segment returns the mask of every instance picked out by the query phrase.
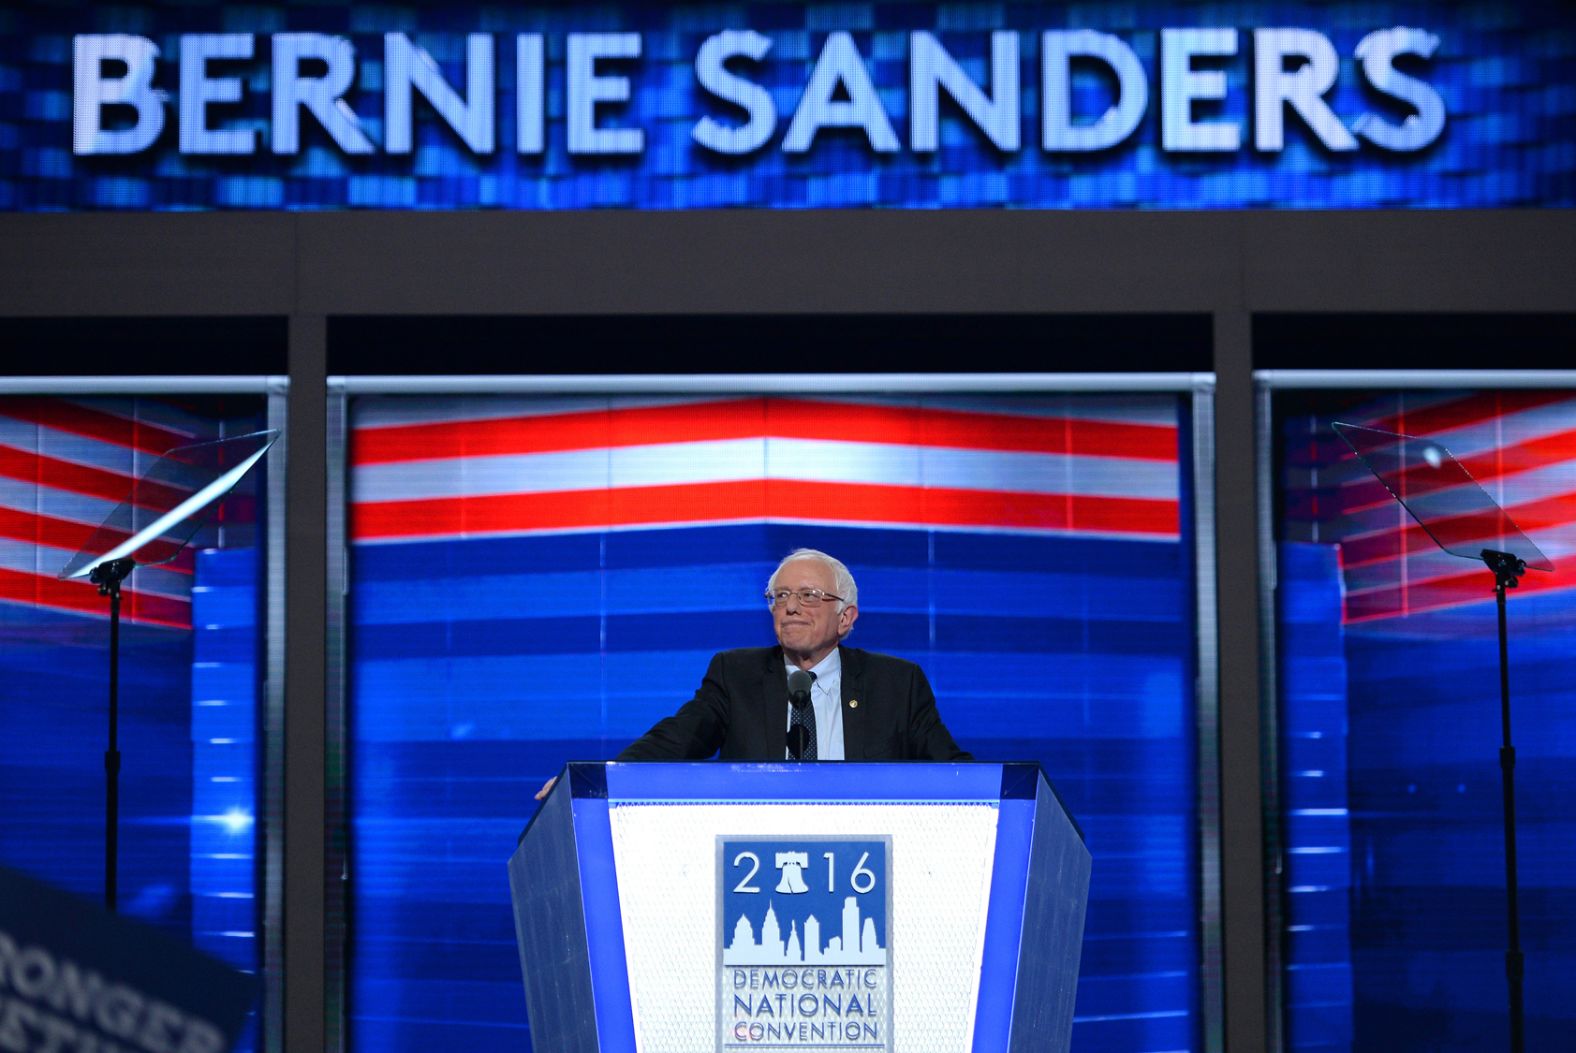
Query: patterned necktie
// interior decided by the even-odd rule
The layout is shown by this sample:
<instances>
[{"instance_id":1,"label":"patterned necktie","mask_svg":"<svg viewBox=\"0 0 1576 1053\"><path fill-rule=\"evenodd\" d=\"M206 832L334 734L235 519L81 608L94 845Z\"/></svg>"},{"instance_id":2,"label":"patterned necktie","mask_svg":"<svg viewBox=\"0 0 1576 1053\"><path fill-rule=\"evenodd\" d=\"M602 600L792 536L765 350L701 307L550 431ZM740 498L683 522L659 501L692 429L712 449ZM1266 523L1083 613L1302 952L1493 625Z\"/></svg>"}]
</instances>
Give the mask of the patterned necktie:
<instances>
[{"instance_id":1,"label":"patterned necktie","mask_svg":"<svg viewBox=\"0 0 1576 1053\"><path fill-rule=\"evenodd\" d=\"M809 699L810 689L808 685L804 687L805 700L803 705L794 705L790 701L790 736L795 728L804 728L803 749L799 759L806 761L813 761L817 759L816 726L814 708ZM811 686L816 678L814 673L805 672Z\"/></svg>"}]
</instances>

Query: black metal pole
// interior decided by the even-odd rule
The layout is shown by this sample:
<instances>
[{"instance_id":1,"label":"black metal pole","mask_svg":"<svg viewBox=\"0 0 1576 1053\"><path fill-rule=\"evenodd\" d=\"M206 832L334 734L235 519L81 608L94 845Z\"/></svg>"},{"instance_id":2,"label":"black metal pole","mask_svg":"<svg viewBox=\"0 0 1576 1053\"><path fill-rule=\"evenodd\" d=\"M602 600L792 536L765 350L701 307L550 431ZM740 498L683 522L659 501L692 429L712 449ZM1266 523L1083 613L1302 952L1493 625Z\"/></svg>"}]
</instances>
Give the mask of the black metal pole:
<instances>
[{"instance_id":1,"label":"black metal pole","mask_svg":"<svg viewBox=\"0 0 1576 1053\"><path fill-rule=\"evenodd\" d=\"M106 908L113 913L117 910L118 832L118 782L122 758L118 749L118 670L121 598L121 583L136 565L132 559L124 558L101 564L93 569L88 578L110 601L110 622L108 732L104 763L106 779L105 850L105 872L104 891Z\"/></svg>"},{"instance_id":2,"label":"black metal pole","mask_svg":"<svg viewBox=\"0 0 1576 1053\"><path fill-rule=\"evenodd\" d=\"M1524 1046L1524 958L1519 939L1519 917L1516 812L1514 794L1515 751L1512 743L1506 608L1506 580L1499 575L1496 585L1501 701L1502 746L1500 750L1504 815L1504 841L1507 902L1508 947L1506 954L1506 969L1509 999L1510 1047L1512 1053L1522 1053Z\"/></svg>"},{"instance_id":3,"label":"black metal pole","mask_svg":"<svg viewBox=\"0 0 1576 1053\"><path fill-rule=\"evenodd\" d=\"M1499 754L1502 779L1504 847L1507 901L1507 948L1505 960L1508 987L1510 1042L1511 1053L1524 1053L1524 956L1520 946L1516 822L1514 791L1515 750L1512 743L1506 602L1506 589L1516 587L1525 568L1524 561L1507 553L1485 550L1482 557L1495 575L1500 676L1502 744Z\"/></svg>"},{"instance_id":4,"label":"black metal pole","mask_svg":"<svg viewBox=\"0 0 1576 1053\"><path fill-rule=\"evenodd\" d=\"M118 816L118 780L121 760L118 748L118 663L121 592L117 581L109 590L110 619L108 743L104 758L106 782L105 875L104 883L106 908L112 912L117 910Z\"/></svg>"}]
</instances>

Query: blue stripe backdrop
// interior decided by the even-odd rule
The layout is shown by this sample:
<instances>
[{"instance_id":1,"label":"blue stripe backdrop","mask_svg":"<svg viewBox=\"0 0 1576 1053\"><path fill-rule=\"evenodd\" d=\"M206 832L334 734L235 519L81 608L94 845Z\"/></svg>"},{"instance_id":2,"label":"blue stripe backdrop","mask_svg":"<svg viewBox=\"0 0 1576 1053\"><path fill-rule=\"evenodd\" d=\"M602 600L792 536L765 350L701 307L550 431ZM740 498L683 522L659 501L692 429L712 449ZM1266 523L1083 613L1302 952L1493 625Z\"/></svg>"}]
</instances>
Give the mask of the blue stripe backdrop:
<instances>
[{"instance_id":1,"label":"blue stripe backdrop","mask_svg":"<svg viewBox=\"0 0 1576 1053\"><path fill-rule=\"evenodd\" d=\"M193 630L122 620L119 698L119 909L241 969L258 969L256 878L258 627L258 591L262 554L254 545L258 523L243 522L232 504L224 520L223 541L234 548L201 550L195 556L190 590ZM73 613L18 600L0 601L0 862L97 903L103 901L109 628L108 601L80 582L86 613ZM118 418L189 429L199 437L257 431L259 399L231 396L215 399L120 398L83 400L80 405L103 421ZM63 550L14 539L5 541L14 567L32 564L32 572L48 580L67 559ZM94 464L113 443L84 437L79 451L69 432L57 429L49 434L56 457ZM31 482L35 501L45 507L54 482L47 474ZM255 1016L235 1049L243 1053L257 1045ZM254 497L264 491L261 466L240 488ZM12 490L10 500L25 509L31 499ZM135 571L125 584L136 591L144 571ZM208 526L198 536L216 538L222 531ZM59 402L39 397L40 407Z\"/></svg>"},{"instance_id":2,"label":"blue stripe backdrop","mask_svg":"<svg viewBox=\"0 0 1576 1053\"><path fill-rule=\"evenodd\" d=\"M0 775L0 860L65 890L102 903L104 884L104 754L107 739L108 621L15 604L0 605L0 742L6 743ZM119 747L121 751L119 885L123 911L186 939L190 936L189 867L191 798L191 633L123 622L121 638Z\"/></svg>"},{"instance_id":3,"label":"blue stripe backdrop","mask_svg":"<svg viewBox=\"0 0 1576 1053\"><path fill-rule=\"evenodd\" d=\"M608 757L691 695L713 649L771 641L769 618L758 596L777 557L799 544L824 548L849 562L860 582L862 615L852 643L922 662L957 738L983 759L1040 759L1087 832L1095 866L1074 1044L1084 1050L1177 1050L1197 1046L1198 933L1190 563L1182 543L912 530L760 524L356 546L351 591L352 982L349 992L352 1038L356 1050L524 1049L526 1020L503 864L534 805L530 795L567 760Z\"/></svg>"},{"instance_id":4,"label":"blue stripe backdrop","mask_svg":"<svg viewBox=\"0 0 1576 1053\"><path fill-rule=\"evenodd\" d=\"M1280 552L1281 819L1285 857L1285 1018L1289 1050L1383 1049L1400 1053L1508 1048L1504 949L1506 944L1497 644L1493 600L1343 629L1336 546L1283 545ZM1570 703L1571 601L1569 592L1511 595L1509 613L1518 815L1522 946L1526 954L1527 1049L1569 1049L1576 1022L1568 981L1576 966L1576 828L1569 804L1576 796L1576 710ZM1484 594L1493 582L1484 569Z\"/></svg>"},{"instance_id":5,"label":"blue stripe backdrop","mask_svg":"<svg viewBox=\"0 0 1576 1053\"><path fill-rule=\"evenodd\" d=\"M199 552L194 569L193 614L197 632L123 622L121 633L119 746L123 762L119 788L120 839L117 870L120 910L245 971L258 970L255 848L257 639L254 634L259 555L256 549ZM107 738L108 620L0 602L0 742L5 743L0 772L0 861L96 903L104 899L104 754ZM245 1053L257 1047L257 1017L252 1015L233 1049Z\"/></svg>"},{"instance_id":6,"label":"blue stripe backdrop","mask_svg":"<svg viewBox=\"0 0 1576 1053\"><path fill-rule=\"evenodd\" d=\"M1351 675L1349 772L1353 815L1353 967L1357 979L1356 1026L1359 1045L1399 1050L1504 1050L1508 1042L1503 954L1506 942L1497 645L1492 600L1462 608L1415 615L1377 630L1347 631ZM1519 835L1522 943L1527 956L1527 1049L1561 1049L1576 1032L1576 1005L1569 997L1569 978L1576 969L1576 822L1569 805L1576 797L1576 715L1570 691L1571 614L1569 593L1513 595L1509 615ZM1493 582L1483 570L1485 595Z\"/></svg>"}]
</instances>

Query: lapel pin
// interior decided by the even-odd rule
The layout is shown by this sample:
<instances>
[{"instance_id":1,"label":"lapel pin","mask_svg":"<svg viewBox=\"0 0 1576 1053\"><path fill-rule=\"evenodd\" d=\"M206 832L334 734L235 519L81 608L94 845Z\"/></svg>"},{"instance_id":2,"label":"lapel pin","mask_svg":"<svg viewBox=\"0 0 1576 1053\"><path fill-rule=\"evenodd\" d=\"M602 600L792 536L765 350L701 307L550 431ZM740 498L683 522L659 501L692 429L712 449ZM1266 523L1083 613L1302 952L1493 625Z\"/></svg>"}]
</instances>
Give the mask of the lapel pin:
<instances>
[{"instance_id":1,"label":"lapel pin","mask_svg":"<svg viewBox=\"0 0 1576 1053\"><path fill-rule=\"evenodd\" d=\"M850 699L848 704L850 708L857 708L860 702L856 699Z\"/></svg>"}]
</instances>

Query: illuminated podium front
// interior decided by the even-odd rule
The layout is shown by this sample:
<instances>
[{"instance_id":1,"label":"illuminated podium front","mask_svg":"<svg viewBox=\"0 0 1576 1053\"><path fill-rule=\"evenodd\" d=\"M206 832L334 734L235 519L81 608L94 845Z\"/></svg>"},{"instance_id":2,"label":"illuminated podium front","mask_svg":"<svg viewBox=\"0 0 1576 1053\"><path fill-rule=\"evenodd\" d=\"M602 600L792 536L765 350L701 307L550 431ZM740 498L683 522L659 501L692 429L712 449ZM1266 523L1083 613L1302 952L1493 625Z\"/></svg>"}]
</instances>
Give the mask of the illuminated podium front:
<instances>
[{"instance_id":1,"label":"illuminated podium front","mask_svg":"<svg viewBox=\"0 0 1576 1053\"><path fill-rule=\"evenodd\" d=\"M763 1050L1017 1053L1068 1049L1090 870L1082 835L1036 764L743 763L571 763L523 835L509 870L533 1048L544 1053L685 1053Z\"/></svg>"}]
</instances>

